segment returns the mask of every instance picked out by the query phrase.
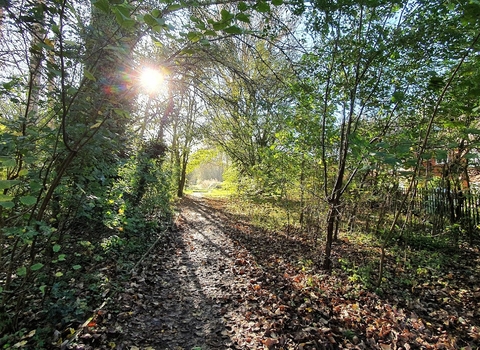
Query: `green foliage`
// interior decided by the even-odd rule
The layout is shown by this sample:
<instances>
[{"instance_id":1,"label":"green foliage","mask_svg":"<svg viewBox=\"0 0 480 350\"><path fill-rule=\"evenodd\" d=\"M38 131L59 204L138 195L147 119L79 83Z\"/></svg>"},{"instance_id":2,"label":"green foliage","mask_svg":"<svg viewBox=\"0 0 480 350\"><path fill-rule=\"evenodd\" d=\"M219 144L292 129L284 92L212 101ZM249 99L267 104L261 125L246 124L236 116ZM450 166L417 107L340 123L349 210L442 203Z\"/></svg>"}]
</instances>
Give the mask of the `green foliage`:
<instances>
[{"instance_id":1,"label":"green foliage","mask_svg":"<svg viewBox=\"0 0 480 350\"><path fill-rule=\"evenodd\" d=\"M372 262L368 262L363 265L356 265L356 262L349 261L348 257L339 258L339 262L343 271L345 271L349 276L349 280L354 283L359 283L365 288L370 289L374 286L374 282L373 274L375 270L375 266Z\"/></svg>"},{"instance_id":2,"label":"green foliage","mask_svg":"<svg viewBox=\"0 0 480 350\"><path fill-rule=\"evenodd\" d=\"M186 171L187 175L191 173L203 163L207 163L211 161L218 155L219 151L216 149L207 148L209 149L200 149L194 152L191 156L187 166L187 170Z\"/></svg>"},{"instance_id":3,"label":"green foliage","mask_svg":"<svg viewBox=\"0 0 480 350\"><path fill-rule=\"evenodd\" d=\"M268 228L300 223L307 229L324 227L329 205L335 219L365 224L373 218L376 232L384 232L398 206L395 190L410 177L415 164L435 158L446 162L441 181L458 191L469 163L477 159L480 144L478 119L480 59L468 52L476 52L480 7L476 1L443 2L373 1L317 1L308 6L299 1L285 5L283 0L244 2L211 6L161 0L153 9L147 2L140 7L118 0L94 0L90 11L77 3L48 0L41 2L10 2L0 29L9 34L2 42L0 89L0 305L3 319L0 330L21 338L25 300L42 298L48 319L65 324L88 315L97 296L78 297L75 285L69 285L83 274L95 293L108 285L108 277L93 272L93 266L118 257L119 270L132 263L126 257L170 220L173 182L181 194L182 176L215 157L217 151L199 149L187 162L195 141L201 138L198 124L205 121L204 133L230 157L223 177L222 190L239 193L246 201L238 209ZM448 252L469 235L470 222L452 220L442 231L429 235L422 232L436 227L433 222L422 226L404 217L407 230L418 229L401 237L413 251ZM170 96L151 96L144 111L137 83L138 68L146 59L135 54L147 41L144 32L149 34L155 48L147 52L148 61L168 65ZM353 281L370 285L374 267L341 261ZM433 261L413 262L407 267L417 279L432 272ZM429 116L440 110L432 124L434 132L423 151L420 142L427 131ZM312 37L300 38L288 5ZM438 184L427 168L418 183ZM136 133L141 113L148 132ZM171 148L164 144L165 131L171 132ZM36 335L40 345L48 332L45 328ZM24 294L14 300L12 291L20 291ZM143 143L149 131L154 141ZM304 47L289 48L303 41ZM449 81L457 66L456 79ZM12 344L8 335L2 342ZM414 286L413 278L404 283Z\"/></svg>"},{"instance_id":4,"label":"green foliage","mask_svg":"<svg viewBox=\"0 0 480 350\"><path fill-rule=\"evenodd\" d=\"M116 235L109 236L111 237L106 238L101 242L101 246L105 251L116 250L120 249L122 247L126 244L126 240L121 238L120 237Z\"/></svg>"},{"instance_id":5,"label":"green foliage","mask_svg":"<svg viewBox=\"0 0 480 350\"><path fill-rule=\"evenodd\" d=\"M169 218L171 214L171 196L169 179L169 175L161 169L161 164L150 158L143 155L139 155L140 158L133 157L128 161L119 169L118 174L119 179L113 185L103 199L104 213L103 221L106 226L119 232L124 232L128 235L132 233L135 234L148 234L151 230L155 228L155 223L161 223Z\"/></svg>"},{"instance_id":6,"label":"green foliage","mask_svg":"<svg viewBox=\"0 0 480 350\"><path fill-rule=\"evenodd\" d=\"M225 169L222 176L223 178L222 188L233 193L238 192L239 174L238 169L234 166L231 165Z\"/></svg>"},{"instance_id":7,"label":"green foliage","mask_svg":"<svg viewBox=\"0 0 480 350\"><path fill-rule=\"evenodd\" d=\"M25 325L25 299L34 309L33 313L42 316L37 325L47 327L46 321L61 326L83 318L97 305L105 283L105 276L90 274L94 267L126 252L133 253L132 242L138 247L160 226L169 222L171 211L169 174L162 169L161 154L154 146L146 150L134 148L135 134L130 131L132 99L136 96L130 84L132 77L118 71L128 54L125 43L135 37L132 30L137 24L132 7L124 3L96 1L88 32L83 25L86 21L75 5L69 4L60 12L60 2L46 1L41 11L27 9L32 5L13 4L10 10L16 21L4 23L14 35L13 39L26 43L24 56L29 59L16 67L8 66L0 76L0 196L0 272L3 277L0 282L0 310L8 310L7 318L2 316L1 333L7 335L1 346L22 335L15 332ZM36 349L51 341L41 337L53 334L51 329L35 335ZM29 69L37 60L44 62L38 68L38 78ZM43 29L57 38L37 42L35 38L43 38ZM79 298L80 290L90 283L93 291ZM33 19L42 27L38 32L27 22ZM152 11L152 15L160 26L159 14ZM123 257L119 264L133 264ZM63 26L58 24L58 16L62 16ZM119 35L104 34L111 30ZM10 45L11 41L4 41L1 45ZM138 157L128 156L138 152Z\"/></svg>"}]
</instances>

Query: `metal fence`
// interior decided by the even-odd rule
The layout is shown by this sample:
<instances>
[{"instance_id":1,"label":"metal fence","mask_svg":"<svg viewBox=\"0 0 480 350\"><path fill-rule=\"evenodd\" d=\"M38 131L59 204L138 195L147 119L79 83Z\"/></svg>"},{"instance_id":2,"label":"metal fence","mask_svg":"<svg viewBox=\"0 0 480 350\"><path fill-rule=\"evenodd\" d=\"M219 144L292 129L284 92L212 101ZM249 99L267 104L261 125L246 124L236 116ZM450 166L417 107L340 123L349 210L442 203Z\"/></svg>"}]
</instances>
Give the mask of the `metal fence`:
<instances>
[{"instance_id":1,"label":"metal fence","mask_svg":"<svg viewBox=\"0 0 480 350\"><path fill-rule=\"evenodd\" d=\"M415 231L433 234L440 234L454 228L460 230L464 236L468 239L478 236L480 225L480 192L476 190L455 191L444 188L421 188L411 192L404 206L401 210L400 217L398 224L402 226L408 226ZM365 230L371 232L388 229L393 221L394 216L398 211L407 191L400 189L392 192L374 193L356 193L350 197L342 211L343 229L352 230L360 229L359 225Z\"/></svg>"},{"instance_id":2,"label":"metal fence","mask_svg":"<svg viewBox=\"0 0 480 350\"><path fill-rule=\"evenodd\" d=\"M431 189L420 189L413 193L409 202L410 208L407 208L406 215L411 211L412 215L420 218L431 223L443 224L439 228L445 228L445 225L452 225L458 223L467 224L473 228L480 224L480 212L479 208L480 202L480 194L476 191L468 190L454 191L444 188L435 188ZM398 196L405 196L405 192L399 191Z\"/></svg>"}]
</instances>

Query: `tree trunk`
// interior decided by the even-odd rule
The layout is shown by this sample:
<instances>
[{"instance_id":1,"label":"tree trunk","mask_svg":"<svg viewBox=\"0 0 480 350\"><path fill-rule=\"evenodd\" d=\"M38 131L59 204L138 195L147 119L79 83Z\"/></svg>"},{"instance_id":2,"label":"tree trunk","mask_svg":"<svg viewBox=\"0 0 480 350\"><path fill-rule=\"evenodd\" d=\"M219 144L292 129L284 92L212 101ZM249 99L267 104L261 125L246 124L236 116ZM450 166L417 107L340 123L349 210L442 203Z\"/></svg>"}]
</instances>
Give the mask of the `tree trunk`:
<instances>
[{"instance_id":1,"label":"tree trunk","mask_svg":"<svg viewBox=\"0 0 480 350\"><path fill-rule=\"evenodd\" d=\"M327 218L327 233L325 251L325 255L323 265L323 269L330 270L332 266L331 256L332 246L334 235L335 229L335 225L338 218L337 206L338 204L338 199L334 199L330 204L328 213Z\"/></svg>"},{"instance_id":2,"label":"tree trunk","mask_svg":"<svg viewBox=\"0 0 480 350\"><path fill-rule=\"evenodd\" d=\"M182 156L182 159L179 171L180 171L179 178L177 193L177 196L181 198L184 194L184 190L186 181L186 172L188 160L188 156L186 150L184 150L184 152Z\"/></svg>"},{"instance_id":3,"label":"tree trunk","mask_svg":"<svg viewBox=\"0 0 480 350\"><path fill-rule=\"evenodd\" d=\"M300 216L299 221L300 225L303 229L304 226L305 198L305 191L304 186L305 188L305 157L306 156L302 155L301 169L300 180Z\"/></svg>"}]
</instances>

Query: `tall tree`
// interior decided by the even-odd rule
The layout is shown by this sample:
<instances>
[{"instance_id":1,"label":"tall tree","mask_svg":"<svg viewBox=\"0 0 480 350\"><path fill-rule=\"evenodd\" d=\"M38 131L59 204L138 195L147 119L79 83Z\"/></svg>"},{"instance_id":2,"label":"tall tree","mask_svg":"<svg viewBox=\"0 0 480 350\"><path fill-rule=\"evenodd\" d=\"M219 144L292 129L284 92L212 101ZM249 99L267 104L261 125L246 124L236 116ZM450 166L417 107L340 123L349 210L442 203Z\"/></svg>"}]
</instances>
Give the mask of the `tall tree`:
<instances>
[{"instance_id":1,"label":"tall tree","mask_svg":"<svg viewBox=\"0 0 480 350\"><path fill-rule=\"evenodd\" d=\"M339 220L343 196L355 177L366 166L368 156L391 129L394 118L398 118L398 108L410 86L408 79L408 72L417 65L412 57L404 56L412 52L407 46L405 37L411 34L412 26L406 22L418 9L417 5L399 1L359 2L341 1L316 3L310 8L305 8L301 3L299 8L305 10L312 33L313 47L310 54L305 57L305 72L303 91L308 91L302 98L316 96L313 101L303 104L318 113L318 146L321 165L321 181L323 188L323 197L328 206L326 221L326 240L323 267L328 270L331 266L330 258L335 229ZM418 55L414 51L412 56Z\"/></svg>"}]
</instances>

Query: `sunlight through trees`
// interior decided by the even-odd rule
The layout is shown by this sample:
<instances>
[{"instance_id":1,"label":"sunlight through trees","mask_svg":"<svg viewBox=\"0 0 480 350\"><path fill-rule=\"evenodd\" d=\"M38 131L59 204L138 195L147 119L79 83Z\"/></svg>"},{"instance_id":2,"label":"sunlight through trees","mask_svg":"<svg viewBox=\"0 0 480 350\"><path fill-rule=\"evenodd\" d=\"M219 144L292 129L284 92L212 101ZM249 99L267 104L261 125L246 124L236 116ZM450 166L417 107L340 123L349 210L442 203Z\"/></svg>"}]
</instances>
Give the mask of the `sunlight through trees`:
<instances>
[{"instance_id":1,"label":"sunlight through trees","mask_svg":"<svg viewBox=\"0 0 480 350\"><path fill-rule=\"evenodd\" d=\"M112 275L129 270L140 253L175 223L174 202L194 190L228 195L266 230L281 231L306 241L316 253L310 264L332 273L348 266L336 250L338 245L364 236L376 247L362 287L381 294L415 247L439 247L449 253L462 249L478 250L480 185L480 4L476 1L346 0L313 2L273 0L243 1L182 1L34 0L0 2L0 347L44 348L65 346L74 336L65 330L78 328L116 287L111 284ZM464 348L478 346L478 340L465 340ZM415 290L417 282L404 280L406 289ZM389 270L389 258L397 264Z\"/></svg>"}]
</instances>

